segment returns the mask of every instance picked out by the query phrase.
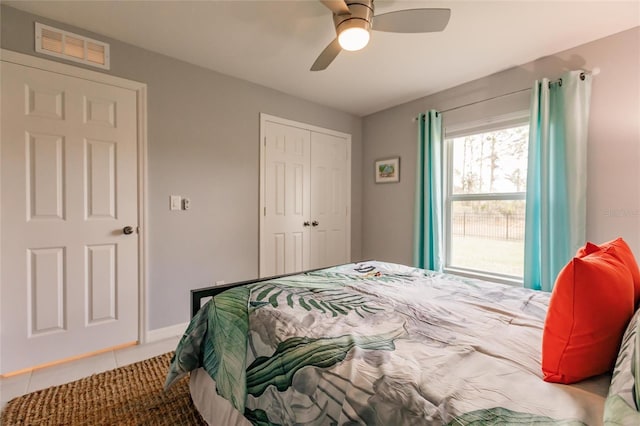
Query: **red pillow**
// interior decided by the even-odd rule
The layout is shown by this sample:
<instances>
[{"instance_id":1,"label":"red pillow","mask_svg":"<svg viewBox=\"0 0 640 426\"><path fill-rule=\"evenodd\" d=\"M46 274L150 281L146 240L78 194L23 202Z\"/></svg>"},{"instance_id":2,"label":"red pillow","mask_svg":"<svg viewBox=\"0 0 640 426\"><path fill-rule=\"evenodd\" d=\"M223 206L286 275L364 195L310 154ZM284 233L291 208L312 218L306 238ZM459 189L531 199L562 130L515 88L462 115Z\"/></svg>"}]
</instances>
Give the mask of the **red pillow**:
<instances>
[{"instance_id":1,"label":"red pillow","mask_svg":"<svg viewBox=\"0 0 640 426\"><path fill-rule=\"evenodd\" d=\"M577 257L571 260L559 274L552 293L544 327L542 343L542 369L545 381L550 382L570 384L611 370L614 366L623 333L634 312L634 292L632 275L620 259L616 246L612 245L581 258Z\"/></svg>"},{"instance_id":2,"label":"red pillow","mask_svg":"<svg viewBox=\"0 0 640 426\"><path fill-rule=\"evenodd\" d=\"M620 237L616 239L599 245L588 242L586 243L585 247L579 249L575 257L584 257L595 252L611 246L616 246L616 254L619 258L627 267L631 273L633 278L634 292L634 306L637 306L640 301L640 270L631 249L623 239Z\"/></svg>"}]
</instances>

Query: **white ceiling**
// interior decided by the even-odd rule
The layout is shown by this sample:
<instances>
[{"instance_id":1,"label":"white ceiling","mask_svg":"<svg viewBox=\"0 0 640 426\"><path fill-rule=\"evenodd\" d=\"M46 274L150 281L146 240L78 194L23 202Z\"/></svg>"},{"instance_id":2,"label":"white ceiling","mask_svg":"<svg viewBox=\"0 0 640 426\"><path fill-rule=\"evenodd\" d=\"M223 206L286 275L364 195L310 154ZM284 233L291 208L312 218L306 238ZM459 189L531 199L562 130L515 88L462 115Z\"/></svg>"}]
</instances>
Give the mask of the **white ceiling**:
<instances>
[{"instance_id":1,"label":"white ceiling","mask_svg":"<svg viewBox=\"0 0 640 426\"><path fill-rule=\"evenodd\" d=\"M449 26L441 33L413 34L373 33L369 46L359 52L342 52L326 71L310 72L309 68L317 56L335 36L330 11L316 0L280 1L5 1L7 5L82 28L157 52L325 105L362 116L411 100L615 33L640 25L640 1L486 1L376 0L376 13L420 7L446 7L452 10Z\"/></svg>"}]
</instances>

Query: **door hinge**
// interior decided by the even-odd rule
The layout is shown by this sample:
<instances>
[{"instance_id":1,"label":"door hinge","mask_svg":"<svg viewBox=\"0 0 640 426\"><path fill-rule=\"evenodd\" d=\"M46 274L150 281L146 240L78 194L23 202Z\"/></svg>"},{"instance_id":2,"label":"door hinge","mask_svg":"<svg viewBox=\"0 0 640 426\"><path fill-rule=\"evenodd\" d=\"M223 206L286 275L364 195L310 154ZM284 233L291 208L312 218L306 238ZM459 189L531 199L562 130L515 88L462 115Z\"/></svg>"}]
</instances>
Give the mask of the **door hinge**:
<instances>
[{"instance_id":1,"label":"door hinge","mask_svg":"<svg viewBox=\"0 0 640 426\"><path fill-rule=\"evenodd\" d=\"M266 216L266 207L267 206L263 207L263 215Z\"/></svg>"}]
</instances>

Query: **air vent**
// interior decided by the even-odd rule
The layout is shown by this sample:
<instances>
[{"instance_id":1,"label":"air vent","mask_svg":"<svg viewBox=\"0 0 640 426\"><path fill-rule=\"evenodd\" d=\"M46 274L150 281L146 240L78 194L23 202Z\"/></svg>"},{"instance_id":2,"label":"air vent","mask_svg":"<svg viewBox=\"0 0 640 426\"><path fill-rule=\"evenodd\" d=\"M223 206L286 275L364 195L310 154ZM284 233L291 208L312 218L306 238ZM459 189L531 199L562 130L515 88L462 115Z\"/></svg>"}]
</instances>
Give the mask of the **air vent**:
<instances>
[{"instance_id":1,"label":"air vent","mask_svg":"<svg viewBox=\"0 0 640 426\"><path fill-rule=\"evenodd\" d=\"M109 44L38 23L35 23L35 50L37 52L69 60L104 69L110 69L109 52Z\"/></svg>"}]
</instances>

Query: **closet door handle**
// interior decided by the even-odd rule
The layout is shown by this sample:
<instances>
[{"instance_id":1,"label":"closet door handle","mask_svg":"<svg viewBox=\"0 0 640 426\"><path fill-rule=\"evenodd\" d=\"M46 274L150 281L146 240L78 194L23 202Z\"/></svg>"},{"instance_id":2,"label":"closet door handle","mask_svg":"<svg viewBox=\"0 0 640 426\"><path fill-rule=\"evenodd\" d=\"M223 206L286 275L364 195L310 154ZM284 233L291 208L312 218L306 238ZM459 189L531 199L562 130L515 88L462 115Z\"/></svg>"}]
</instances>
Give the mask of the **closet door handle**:
<instances>
[{"instance_id":1,"label":"closet door handle","mask_svg":"<svg viewBox=\"0 0 640 426\"><path fill-rule=\"evenodd\" d=\"M315 227L319 225L319 222L314 220L312 223L312 226Z\"/></svg>"},{"instance_id":2,"label":"closet door handle","mask_svg":"<svg viewBox=\"0 0 640 426\"><path fill-rule=\"evenodd\" d=\"M309 221L305 221L303 224L304 227L308 227L310 226L310 222Z\"/></svg>"}]
</instances>

